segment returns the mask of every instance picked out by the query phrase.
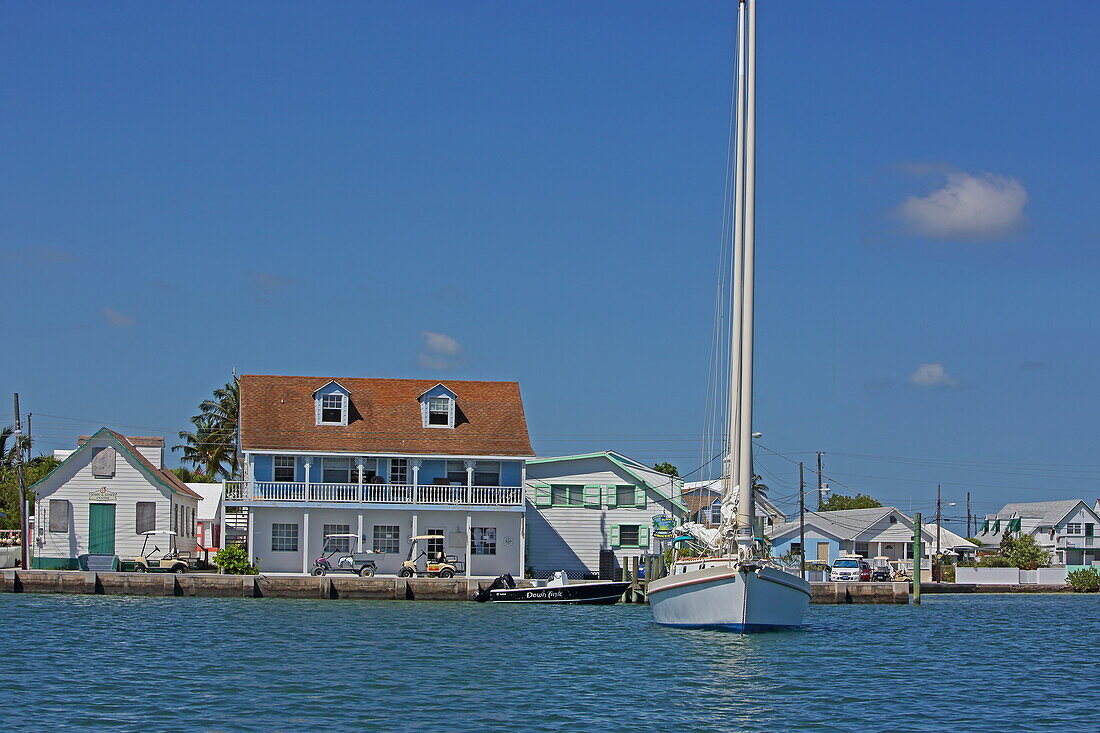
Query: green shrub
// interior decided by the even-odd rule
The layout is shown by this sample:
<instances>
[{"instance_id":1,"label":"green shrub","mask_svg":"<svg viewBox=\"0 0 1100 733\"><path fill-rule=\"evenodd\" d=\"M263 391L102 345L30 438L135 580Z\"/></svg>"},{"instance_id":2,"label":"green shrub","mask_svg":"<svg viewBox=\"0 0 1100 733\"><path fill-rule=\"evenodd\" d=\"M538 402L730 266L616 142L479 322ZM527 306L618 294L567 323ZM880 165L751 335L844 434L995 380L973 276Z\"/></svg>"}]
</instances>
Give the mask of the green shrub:
<instances>
[{"instance_id":1,"label":"green shrub","mask_svg":"<svg viewBox=\"0 0 1100 733\"><path fill-rule=\"evenodd\" d=\"M254 564L249 563L246 550L238 545L230 545L218 551L212 560L213 564L219 568L222 573L240 575L253 575L258 573L258 562Z\"/></svg>"},{"instance_id":2,"label":"green shrub","mask_svg":"<svg viewBox=\"0 0 1100 733\"><path fill-rule=\"evenodd\" d=\"M1100 571L1093 567L1075 570L1067 574L1067 584L1076 592L1100 592Z\"/></svg>"},{"instance_id":3,"label":"green shrub","mask_svg":"<svg viewBox=\"0 0 1100 733\"><path fill-rule=\"evenodd\" d=\"M978 567L997 568L1003 568L1014 567L1013 563L1006 558L1000 555L988 555L982 557L977 564Z\"/></svg>"}]
</instances>

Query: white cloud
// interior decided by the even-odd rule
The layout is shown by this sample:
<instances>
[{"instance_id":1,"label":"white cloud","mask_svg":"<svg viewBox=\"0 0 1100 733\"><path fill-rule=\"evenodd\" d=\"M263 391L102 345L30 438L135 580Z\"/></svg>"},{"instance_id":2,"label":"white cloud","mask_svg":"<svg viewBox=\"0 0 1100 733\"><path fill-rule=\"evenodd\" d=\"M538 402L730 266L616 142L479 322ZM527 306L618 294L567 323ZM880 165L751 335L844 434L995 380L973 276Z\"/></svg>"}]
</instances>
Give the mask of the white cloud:
<instances>
[{"instance_id":1,"label":"white cloud","mask_svg":"<svg viewBox=\"0 0 1100 733\"><path fill-rule=\"evenodd\" d=\"M462 363L464 356L462 347L457 340L446 334L424 331L420 333L423 343L419 356L419 363L422 368L433 369L447 369L455 367Z\"/></svg>"},{"instance_id":2,"label":"white cloud","mask_svg":"<svg viewBox=\"0 0 1100 733\"><path fill-rule=\"evenodd\" d=\"M109 307L103 307L101 311L101 315L108 324L113 327L120 328L132 327L135 323L135 318L121 313Z\"/></svg>"},{"instance_id":3,"label":"white cloud","mask_svg":"<svg viewBox=\"0 0 1100 733\"><path fill-rule=\"evenodd\" d=\"M961 240L988 240L1008 237L1022 230L1026 222L1023 211L1029 195L1018 179L987 173L975 175L963 171L947 172L945 184L924 197L910 196L894 211L912 233L936 239Z\"/></svg>"},{"instance_id":4,"label":"white cloud","mask_svg":"<svg viewBox=\"0 0 1100 733\"><path fill-rule=\"evenodd\" d=\"M917 387L930 388L937 388L958 387L961 383L947 374L942 363L936 362L934 363L922 363L909 377L909 383Z\"/></svg>"}]
</instances>

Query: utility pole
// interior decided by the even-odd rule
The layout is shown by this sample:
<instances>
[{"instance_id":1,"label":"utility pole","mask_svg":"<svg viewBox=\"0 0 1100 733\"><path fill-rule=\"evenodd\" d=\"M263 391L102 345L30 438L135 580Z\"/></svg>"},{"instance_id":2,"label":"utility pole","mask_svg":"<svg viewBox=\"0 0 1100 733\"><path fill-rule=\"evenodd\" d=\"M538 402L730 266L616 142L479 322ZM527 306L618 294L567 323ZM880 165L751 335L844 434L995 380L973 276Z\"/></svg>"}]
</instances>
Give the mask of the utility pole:
<instances>
[{"instance_id":1,"label":"utility pole","mask_svg":"<svg viewBox=\"0 0 1100 733\"><path fill-rule=\"evenodd\" d=\"M824 509L824 486L822 478L822 466L823 452L818 451L817 454L817 468L818 490L818 504L817 508L819 512Z\"/></svg>"},{"instance_id":2,"label":"utility pole","mask_svg":"<svg viewBox=\"0 0 1100 733\"><path fill-rule=\"evenodd\" d=\"M26 445L26 455L24 461L25 463L29 463L31 458L31 452L32 434L31 425L32 413L28 412L26 420L27 428L26 434L27 438Z\"/></svg>"},{"instance_id":3,"label":"utility pole","mask_svg":"<svg viewBox=\"0 0 1100 733\"><path fill-rule=\"evenodd\" d=\"M936 572L938 568L941 574L943 569L939 567L941 560L941 546L940 542L941 538L942 513L941 490L941 485L937 483L936 518L935 523L936 527L935 548L935 556L933 559L933 581L939 581L941 578L939 573Z\"/></svg>"},{"instance_id":4,"label":"utility pole","mask_svg":"<svg viewBox=\"0 0 1100 733\"><path fill-rule=\"evenodd\" d=\"M914 532L912 548L913 560L913 593L915 605L920 605L921 560L922 556L921 513L917 512L914 516Z\"/></svg>"},{"instance_id":5,"label":"utility pole","mask_svg":"<svg viewBox=\"0 0 1100 733\"><path fill-rule=\"evenodd\" d=\"M19 394L14 393L14 429L13 436L15 443L14 458L19 489L21 551L22 569L27 570L30 564L29 538L29 511L23 465L23 448L21 444L21 426L19 400Z\"/></svg>"},{"instance_id":6,"label":"utility pole","mask_svg":"<svg viewBox=\"0 0 1100 733\"><path fill-rule=\"evenodd\" d=\"M973 536L971 529L971 501L970 492L968 491L966 495L967 509L967 539Z\"/></svg>"},{"instance_id":7,"label":"utility pole","mask_svg":"<svg viewBox=\"0 0 1100 733\"><path fill-rule=\"evenodd\" d=\"M804 581L806 576L805 557L805 525L804 521L805 513L805 496L804 465L801 461L799 464L799 472L800 524L799 528L800 566L800 576Z\"/></svg>"}]
</instances>

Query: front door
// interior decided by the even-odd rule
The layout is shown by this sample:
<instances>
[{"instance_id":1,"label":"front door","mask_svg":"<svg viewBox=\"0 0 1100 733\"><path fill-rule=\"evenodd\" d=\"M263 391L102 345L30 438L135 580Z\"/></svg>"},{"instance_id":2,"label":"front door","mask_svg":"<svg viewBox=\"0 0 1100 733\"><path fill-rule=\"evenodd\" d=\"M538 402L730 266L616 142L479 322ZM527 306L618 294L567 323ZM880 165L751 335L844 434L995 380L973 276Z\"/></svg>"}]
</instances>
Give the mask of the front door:
<instances>
[{"instance_id":1,"label":"front door","mask_svg":"<svg viewBox=\"0 0 1100 733\"><path fill-rule=\"evenodd\" d=\"M89 504L89 523L88 542L89 554L113 555L115 551L115 516L116 506L112 504Z\"/></svg>"}]
</instances>

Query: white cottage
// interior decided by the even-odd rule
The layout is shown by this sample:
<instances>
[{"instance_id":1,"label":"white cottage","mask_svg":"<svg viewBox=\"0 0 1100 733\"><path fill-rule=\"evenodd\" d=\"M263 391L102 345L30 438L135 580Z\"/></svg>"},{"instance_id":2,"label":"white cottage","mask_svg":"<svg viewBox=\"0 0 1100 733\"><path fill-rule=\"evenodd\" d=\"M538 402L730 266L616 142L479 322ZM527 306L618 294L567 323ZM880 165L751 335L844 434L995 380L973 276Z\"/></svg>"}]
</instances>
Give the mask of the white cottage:
<instances>
[{"instance_id":1,"label":"white cottage","mask_svg":"<svg viewBox=\"0 0 1100 733\"><path fill-rule=\"evenodd\" d=\"M527 513L528 567L538 577L545 577L554 571L565 570L571 578L600 572L600 550L612 550L620 563L627 557L650 553L660 547L652 532L654 517L664 515L682 522L689 510L681 497L682 479L664 474L614 451L528 460L526 490L529 509Z\"/></svg>"},{"instance_id":2,"label":"white cottage","mask_svg":"<svg viewBox=\"0 0 1100 733\"><path fill-rule=\"evenodd\" d=\"M159 437L126 437L104 427L91 436L81 436L74 452L58 452L63 461L56 469L31 487L36 494L33 567L45 569L79 569L88 555L123 557L140 555L144 538L142 533L151 530L171 530L178 533L166 541L158 539L161 550L193 551L195 547L195 526L199 496L163 466L164 439Z\"/></svg>"}]
</instances>

